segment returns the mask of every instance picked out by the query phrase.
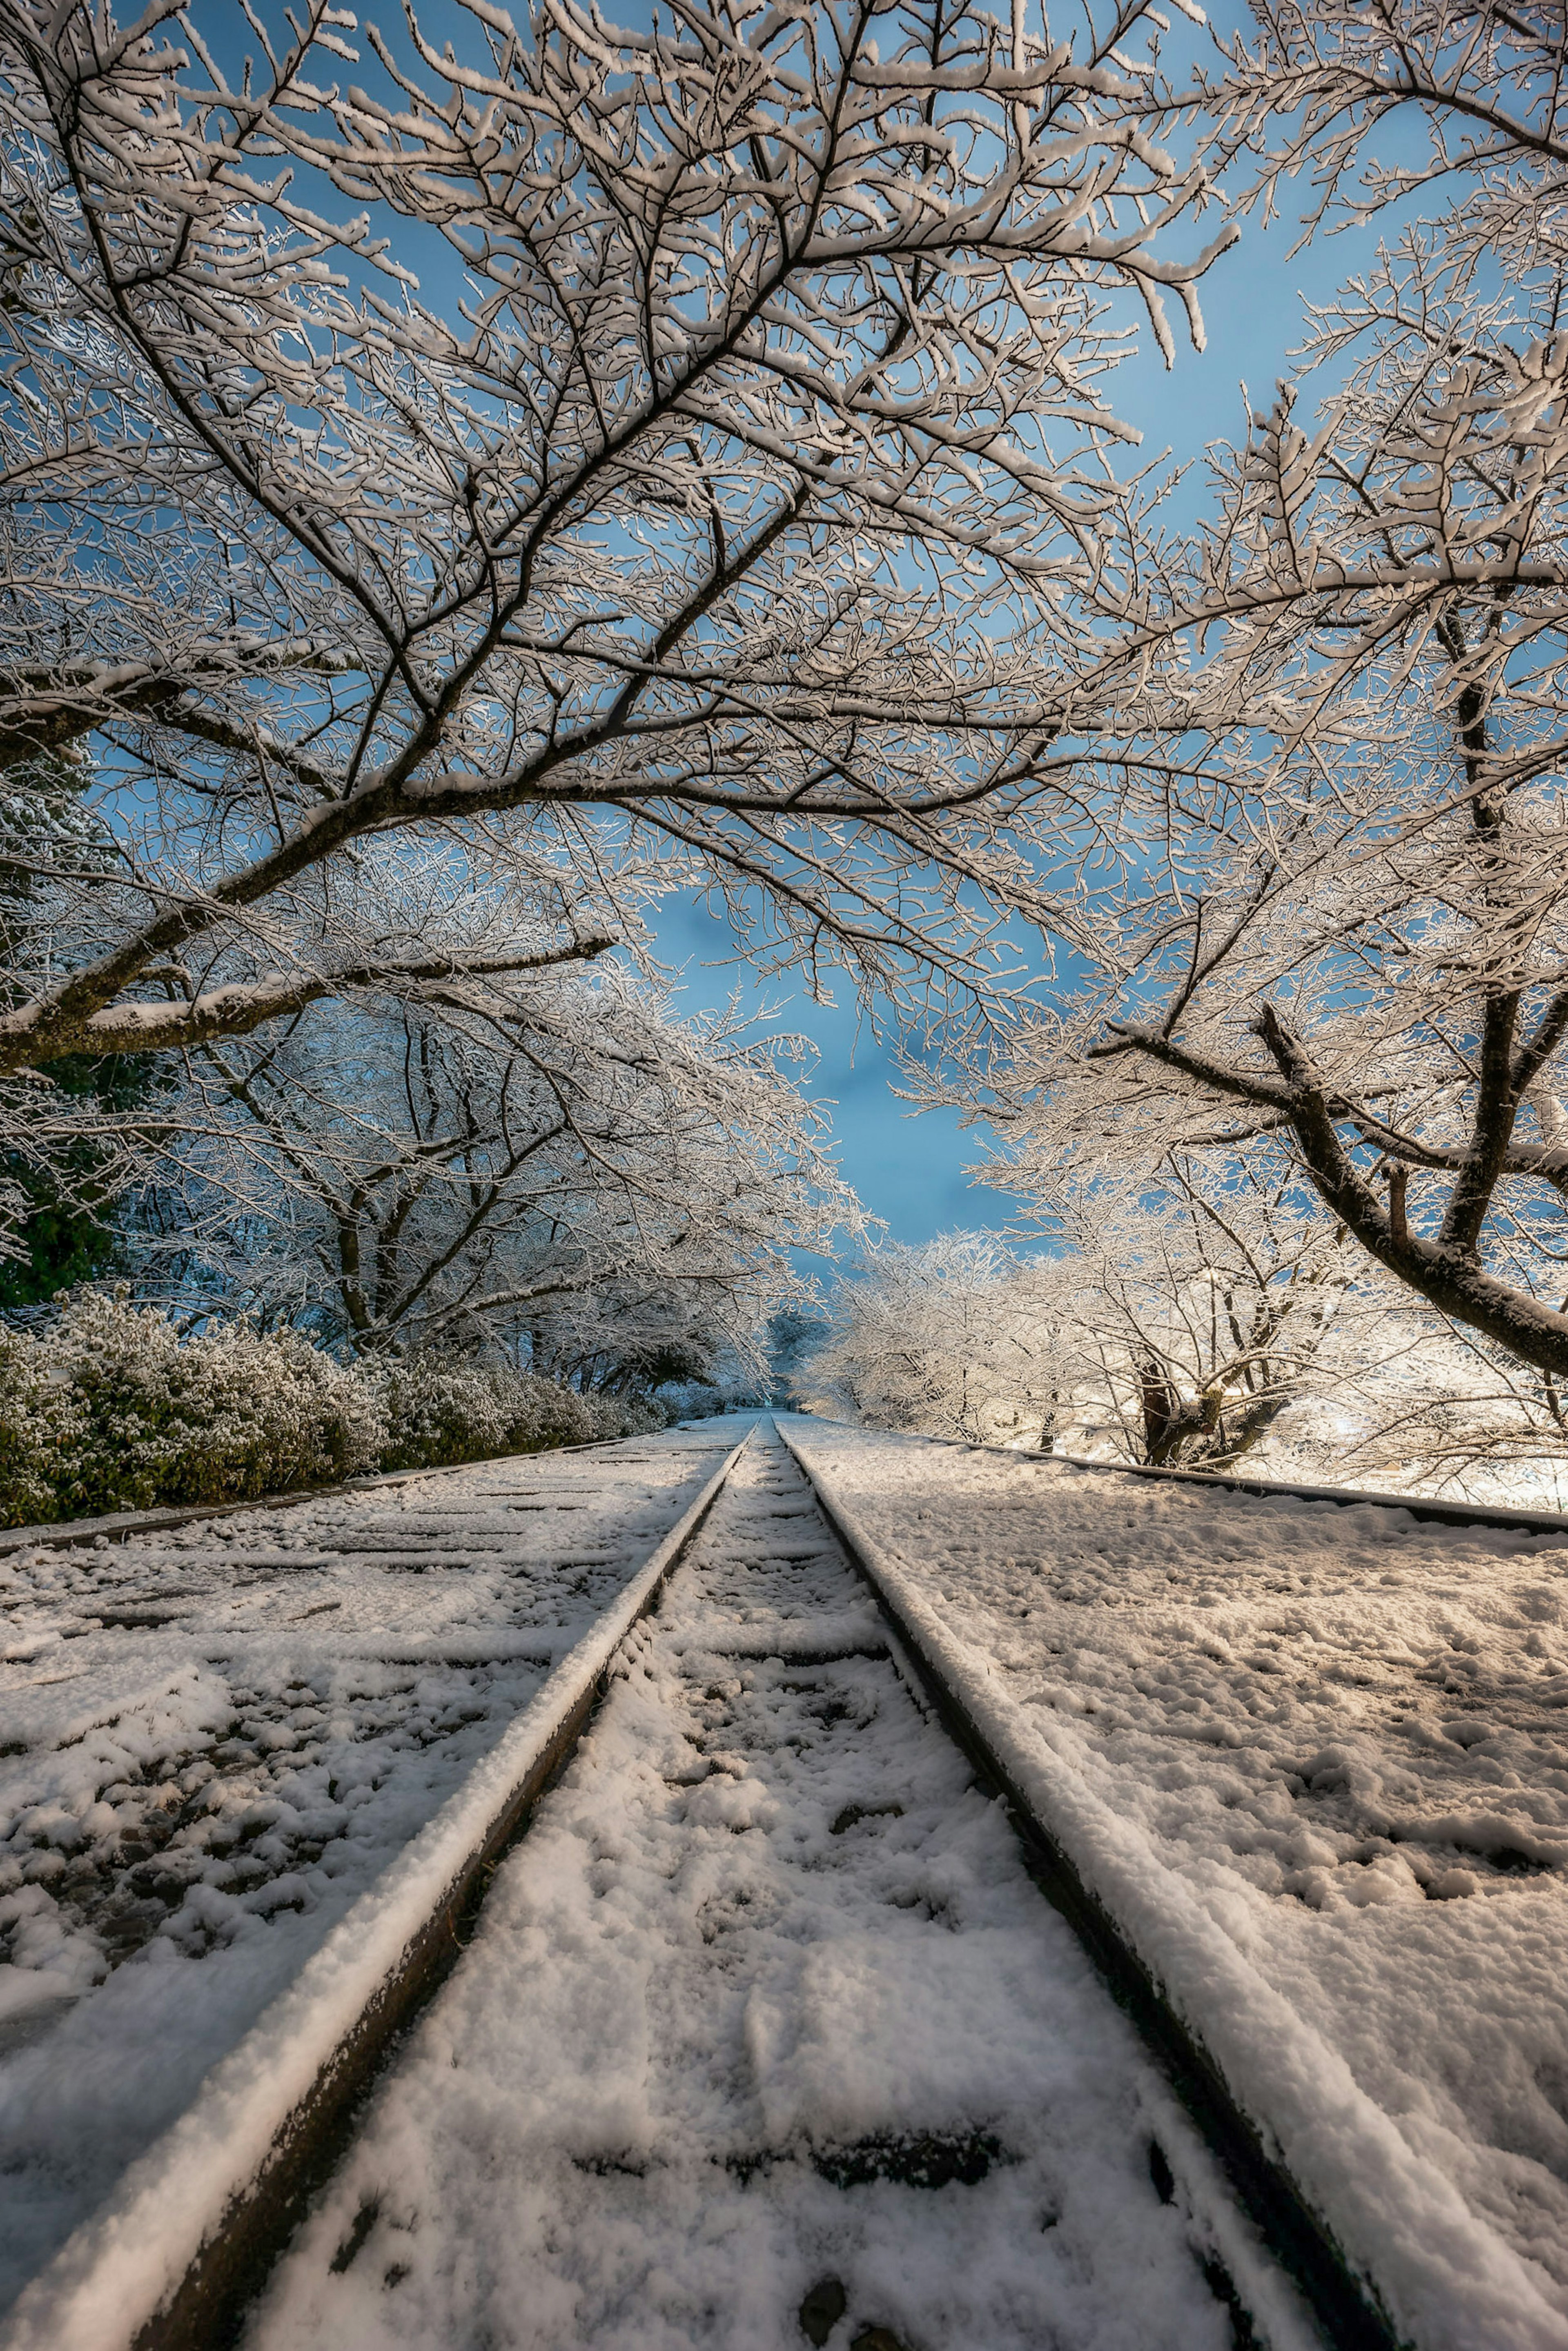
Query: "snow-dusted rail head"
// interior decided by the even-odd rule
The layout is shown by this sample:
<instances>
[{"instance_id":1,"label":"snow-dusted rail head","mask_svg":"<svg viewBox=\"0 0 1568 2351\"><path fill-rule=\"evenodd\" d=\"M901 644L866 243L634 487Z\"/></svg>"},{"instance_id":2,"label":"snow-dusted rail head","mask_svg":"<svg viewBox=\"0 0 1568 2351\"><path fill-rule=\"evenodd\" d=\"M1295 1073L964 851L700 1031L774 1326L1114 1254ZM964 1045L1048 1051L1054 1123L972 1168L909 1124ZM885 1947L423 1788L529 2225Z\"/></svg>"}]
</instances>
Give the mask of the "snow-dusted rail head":
<instances>
[{"instance_id":1,"label":"snow-dusted rail head","mask_svg":"<svg viewBox=\"0 0 1568 2351\"><path fill-rule=\"evenodd\" d=\"M190 2103L198 2083L316 1968L319 1997L277 2065L271 2103L321 2058L320 2036L375 1985L364 1973L372 1928L397 1957L555 1723L587 1690L630 1620L627 1609L744 1431L727 1424L563 1455L507 1459L78 1546L23 1548L0 1560L0 2169L5 2177L5 2225L0 2232L0 2309ZM128 2340L126 2280L110 2267L105 2341ZM178 2275L179 2249L141 2217L140 2254ZM244 2168L231 2136L206 2149L208 2181Z\"/></svg>"},{"instance_id":2,"label":"snow-dusted rail head","mask_svg":"<svg viewBox=\"0 0 1568 2351\"><path fill-rule=\"evenodd\" d=\"M1403 1510L1205 1490L793 1419L780 1424L835 1514L1085 1885L1100 1899L1411 2344L1425 2351L1548 2351L1568 2337L1568 1536L1416 1523Z\"/></svg>"},{"instance_id":3,"label":"snow-dusted rail head","mask_svg":"<svg viewBox=\"0 0 1568 2351\"><path fill-rule=\"evenodd\" d=\"M378 2093L343 2167L284 2262L246 2337L250 2351L490 2346L497 2351L1222 2351L1241 2341L1296 2351L1314 2337L1067 1927L1033 1887L1004 1813L919 1700L882 1616L783 1448L764 1426L739 1460L685 1562L622 1651L616 1679L573 1764L497 1878L472 1944Z\"/></svg>"}]
</instances>

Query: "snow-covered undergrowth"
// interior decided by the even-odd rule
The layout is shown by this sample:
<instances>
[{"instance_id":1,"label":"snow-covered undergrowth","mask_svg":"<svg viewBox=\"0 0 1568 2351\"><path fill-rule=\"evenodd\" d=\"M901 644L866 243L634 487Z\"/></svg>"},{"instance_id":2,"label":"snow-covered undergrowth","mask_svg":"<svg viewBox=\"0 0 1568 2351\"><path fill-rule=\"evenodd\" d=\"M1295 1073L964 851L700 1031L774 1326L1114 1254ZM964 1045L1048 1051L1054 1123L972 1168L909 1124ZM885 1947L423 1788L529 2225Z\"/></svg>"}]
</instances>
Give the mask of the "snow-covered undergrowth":
<instances>
[{"instance_id":1,"label":"snow-covered undergrowth","mask_svg":"<svg viewBox=\"0 0 1568 2351\"><path fill-rule=\"evenodd\" d=\"M589 1397L523 1371L429 1358L344 1365L293 1331L263 1332L241 1322L183 1335L166 1315L102 1292L82 1291L42 1333L0 1329L0 1525L26 1525L151 1506L237 1501L372 1470L433 1467L618 1437L664 1425L664 1413L615 1399Z\"/></svg>"},{"instance_id":2,"label":"snow-covered undergrowth","mask_svg":"<svg viewBox=\"0 0 1568 2351\"><path fill-rule=\"evenodd\" d=\"M1403 1512L1198 1490L799 1420L783 1424L868 1546L919 1598L1028 1766L1090 1882L1098 1886L1353 2252L1371 2269L1413 2341L1424 2346L1568 2344L1568 2022L1561 1990L1568 1951L1568 1538L1416 1524ZM1269 2006L1282 1996L1294 2018L1287 2048Z\"/></svg>"},{"instance_id":3,"label":"snow-covered undergrowth","mask_svg":"<svg viewBox=\"0 0 1568 2351\"><path fill-rule=\"evenodd\" d=\"M617 1398L584 1395L549 1380L505 1366L476 1366L417 1356L360 1374L385 1423L377 1467L384 1470L435 1467L505 1454L524 1453L648 1432L665 1424L663 1409Z\"/></svg>"},{"instance_id":4,"label":"snow-covered undergrowth","mask_svg":"<svg viewBox=\"0 0 1568 2351\"><path fill-rule=\"evenodd\" d=\"M496 1463L110 1543L25 1550L0 1561L0 2169L6 2177L7 2221L0 2247L1 2304L160 2128L349 1907L486 1751L699 1489L727 1437L674 1433L596 1454Z\"/></svg>"},{"instance_id":5,"label":"snow-covered undergrowth","mask_svg":"<svg viewBox=\"0 0 1568 2351\"><path fill-rule=\"evenodd\" d=\"M660 1606L627 1644L622 1675L571 1769L498 1877L471 1948L376 2099L366 2127L252 2325L254 2351L490 2344L497 2351L797 2351L806 2341L994 2351L1225 2351L1234 2339L1227 2300L1239 2275L1279 2351L1301 2344L1289 2293L1249 2245L1130 2031L1027 1876L1005 1818L894 1673L879 1620L781 1447L759 1430Z\"/></svg>"}]
</instances>

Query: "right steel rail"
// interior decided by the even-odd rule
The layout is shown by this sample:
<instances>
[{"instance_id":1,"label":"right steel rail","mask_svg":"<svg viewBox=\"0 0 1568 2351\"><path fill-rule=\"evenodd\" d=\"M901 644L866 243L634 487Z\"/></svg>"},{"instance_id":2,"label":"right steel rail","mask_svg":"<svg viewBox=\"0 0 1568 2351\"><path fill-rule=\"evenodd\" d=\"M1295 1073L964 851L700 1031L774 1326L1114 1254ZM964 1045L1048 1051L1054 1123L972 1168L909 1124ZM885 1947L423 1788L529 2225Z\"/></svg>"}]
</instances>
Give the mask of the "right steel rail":
<instances>
[{"instance_id":1,"label":"right steel rail","mask_svg":"<svg viewBox=\"0 0 1568 2351\"><path fill-rule=\"evenodd\" d=\"M1228 1471L1146 1465L1050 1452L1030 1452L977 1440L921 1434L914 1441L973 1452L989 1452L1029 1466L1064 1466L1082 1470L1237 1491L1261 1498L1274 1497L1323 1502L1345 1509L1364 1506L1403 1510L1416 1520L1463 1526L1486 1526L1568 1537L1568 1514L1500 1504L1487 1506L1448 1502L1437 1498L1400 1492L1274 1480ZM829 1426L852 1427L856 1425L811 1414Z\"/></svg>"},{"instance_id":2,"label":"right steel rail","mask_svg":"<svg viewBox=\"0 0 1568 2351\"><path fill-rule=\"evenodd\" d=\"M1385 1491L1293 1483L1249 1477L1228 1471L1211 1471L1104 1461L1066 1455L1013 1456L1009 1458L1058 1461L1076 1468L1243 1492L1249 1495L1320 1501L1348 1508L1363 1505L1404 1510L1416 1520L1463 1527L1486 1526L1568 1536L1568 1514L1498 1505L1487 1506L1450 1503L1433 1498Z\"/></svg>"},{"instance_id":3,"label":"right steel rail","mask_svg":"<svg viewBox=\"0 0 1568 2351\"><path fill-rule=\"evenodd\" d=\"M982 1788L1004 1801L1036 1885L1071 1926L1110 1990L1149 2048L1275 2259L1304 2294L1334 2351L1400 2351L1400 2340L1382 2306L1348 2263L1332 2234L1235 2098L1220 2070L1173 2006L1111 1912L1100 1901L1021 1791L977 1723L960 1688L942 1671L785 1427L776 1422L779 1437L811 1487L815 1499L889 1625L937 1719L967 1758Z\"/></svg>"}]
</instances>

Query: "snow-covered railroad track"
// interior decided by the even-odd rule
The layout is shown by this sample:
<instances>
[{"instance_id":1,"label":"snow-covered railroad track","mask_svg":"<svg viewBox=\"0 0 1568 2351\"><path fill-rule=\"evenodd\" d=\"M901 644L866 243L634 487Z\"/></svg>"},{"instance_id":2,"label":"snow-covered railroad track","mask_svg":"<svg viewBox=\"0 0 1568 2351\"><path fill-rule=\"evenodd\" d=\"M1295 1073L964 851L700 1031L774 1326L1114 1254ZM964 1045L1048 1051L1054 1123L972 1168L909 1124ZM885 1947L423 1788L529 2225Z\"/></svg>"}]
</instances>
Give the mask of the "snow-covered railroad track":
<instances>
[{"instance_id":1,"label":"snow-covered railroad track","mask_svg":"<svg viewBox=\"0 0 1568 2351\"><path fill-rule=\"evenodd\" d=\"M1076 2351L1197 2351L1392 2342L1105 1915L1083 1892L985 1743L959 1680L922 1650L866 1559L852 1562L797 1459L768 1425L730 1458L487 1761L348 1918L187 2111L22 2298L0 2340L11 2351L159 2351L244 2339L256 2351L382 2346L795 2346L808 2341L880 2351L1058 2344ZM611 1700L474 1922L496 1860L575 1747L617 1650ZM472 1947L364 2107L380 2060L473 1934ZM1127 2011L1119 2014L1057 1914L1063 1910ZM257 2303L269 2263L294 2233L296 2242Z\"/></svg>"},{"instance_id":2,"label":"snow-covered railroad track","mask_svg":"<svg viewBox=\"0 0 1568 2351\"><path fill-rule=\"evenodd\" d=\"M1402 1509L1163 1481L786 1417L779 1425L929 1656L952 1676L1006 1771L1167 1995L1388 2315L1392 2334L1424 2351L1568 2351L1568 2017L1561 1995L1568 1938L1568 1529L1420 1522Z\"/></svg>"},{"instance_id":3,"label":"snow-covered railroad track","mask_svg":"<svg viewBox=\"0 0 1568 2351\"><path fill-rule=\"evenodd\" d=\"M884 1618L770 1427L753 1437L653 1615L619 1653L616 1681L561 1783L499 1874L453 1976L364 2109L334 2178L251 2315L252 2351L592 2345L594 2351L1287 2351L1321 2340L1061 1917L1040 1899L1002 1810L929 1714ZM24 2300L6 2342L51 2351L222 2340L223 2313L189 2301L139 2331L125 2320L129 2265L143 2295L161 2257L131 2252L138 2231L186 2241L204 2137L186 2123L102 2222ZM274 2069L291 2061L281 2031L251 2053Z\"/></svg>"},{"instance_id":4,"label":"snow-covered railroad track","mask_svg":"<svg viewBox=\"0 0 1568 2351\"><path fill-rule=\"evenodd\" d=\"M122 1542L25 1552L0 1568L0 1681L8 1735L0 1762L0 2168L5 2175L0 2305L97 2204L12 2314L15 2340L127 2344L161 2308L204 2346L212 2307L304 2179L401 2016L444 1973L486 1870L571 1745L611 1656L712 1502L734 1426L596 1448L592 1454L497 1462L197 1525L131 1531Z\"/></svg>"},{"instance_id":5,"label":"snow-covered railroad track","mask_svg":"<svg viewBox=\"0 0 1568 2351\"><path fill-rule=\"evenodd\" d=\"M1301 2290L1334 2351L1393 2351L1395 2334L1347 2266L1330 2232L1232 2095L1229 2086L1119 1924L1085 1882L989 1737L968 1676L925 1637L872 1555L859 1545L808 1462L786 1434L782 1442L821 1512L892 1626L903 1660L946 1729L974 1767L979 1784L1004 1802L1034 1882L1066 1918L1162 2068L1255 2227Z\"/></svg>"}]
</instances>

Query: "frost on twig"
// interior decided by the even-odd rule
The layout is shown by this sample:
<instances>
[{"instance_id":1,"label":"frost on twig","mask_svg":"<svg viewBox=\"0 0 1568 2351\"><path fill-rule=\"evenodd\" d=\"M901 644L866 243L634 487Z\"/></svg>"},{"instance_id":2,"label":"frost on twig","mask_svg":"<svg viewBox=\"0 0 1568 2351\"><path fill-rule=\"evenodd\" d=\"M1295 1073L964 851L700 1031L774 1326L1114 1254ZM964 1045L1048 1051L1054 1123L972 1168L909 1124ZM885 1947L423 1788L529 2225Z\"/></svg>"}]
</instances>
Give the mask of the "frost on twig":
<instances>
[{"instance_id":1,"label":"frost on twig","mask_svg":"<svg viewBox=\"0 0 1568 2351\"><path fill-rule=\"evenodd\" d=\"M973 990L995 967L994 902L1031 895L1028 835L1056 765L1038 679L1079 630L1063 593L1114 569L1123 495L1104 460L1125 437L1101 385L1128 331L1106 305L1130 294L1165 333L1165 295L1186 302L1217 246L1201 138L1150 139L1155 50L1137 0L1114 0L1071 35L917 1L894 20L678 0L636 34L563 0L518 26L486 5L351 34L340 11L247 12L248 60L206 46L197 17L158 8L127 29L93 6L7 0L0 17L0 461L5 470L0 758L23 760L92 739L106 766L121 857L112 890L60 907L71 953L25 966L0 1019L0 1068L97 1050L173 1051L258 1029L337 991L424 985L421 943L364 933L338 879L368 841L439 832L486 875L558 862L624 935L623 867L709 893L769 964L795 964L820 987L835 964L893 993L938 978ZM566 924L534 947L570 953L579 935Z\"/></svg>"},{"instance_id":2,"label":"frost on twig","mask_svg":"<svg viewBox=\"0 0 1568 2351\"><path fill-rule=\"evenodd\" d=\"M1453 194L1454 210L1401 228L1336 298L1310 310L1300 367L1211 454L1209 510L1195 530L1140 539L1135 586L1076 684L1081 705L1104 714L1082 744L1080 820L1040 883L1067 911L1047 929L1072 953L1072 986L1048 1019L1019 1015L1011 1051L979 1039L959 1093L990 1108L1041 1171L1134 1171L1172 1148L1224 1156L1288 1146L1295 1166L1369 1259L1484 1346L1556 1381L1568 1367L1563 1207L1568 1164L1554 1112L1568 1011L1563 711L1568 707L1568 355L1555 36L1504 10L1260 1L1255 30L1188 90L1266 207L1301 172L1319 200L1376 214L1419 185ZM1404 110L1431 136L1427 160L1406 172L1380 168L1375 132Z\"/></svg>"}]
</instances>

